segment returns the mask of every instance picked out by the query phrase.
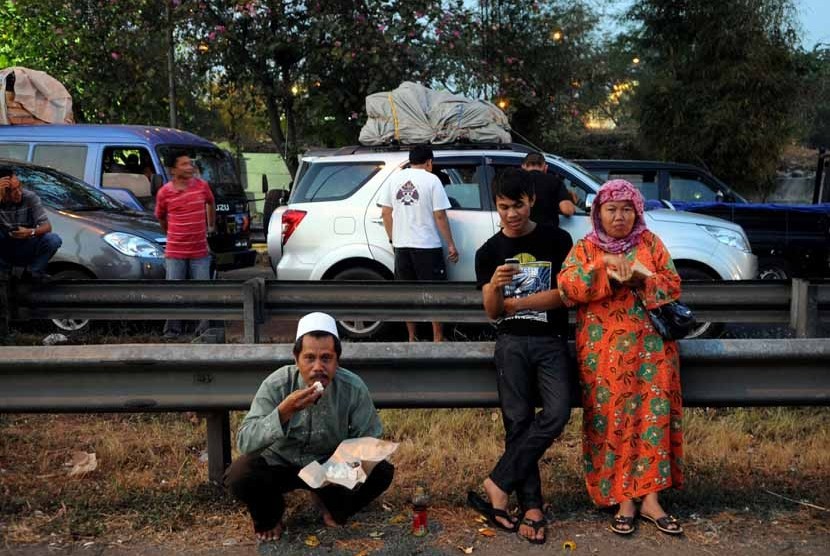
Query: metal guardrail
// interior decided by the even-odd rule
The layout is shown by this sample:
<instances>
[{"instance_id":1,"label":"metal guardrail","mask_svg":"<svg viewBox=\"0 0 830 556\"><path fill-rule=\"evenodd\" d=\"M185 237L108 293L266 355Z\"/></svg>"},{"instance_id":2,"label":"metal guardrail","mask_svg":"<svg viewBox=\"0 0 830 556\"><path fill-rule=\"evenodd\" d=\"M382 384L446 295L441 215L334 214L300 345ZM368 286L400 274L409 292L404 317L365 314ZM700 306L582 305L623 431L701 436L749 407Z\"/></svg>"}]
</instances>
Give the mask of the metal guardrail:
<instances>
[{"instance_id":1,"label":"metal guardrail","mask_svg":"<svg viewBox=\"0 0 830 556\"><path fill-rule=\"evenodd\" d=\"M208 415L209 478L218 481L230 459L229 410L247 409L262 380L277 367L292 362L291 345L211 345L141 344L131 345L31 347L0 347L0 412L112 412L203 411ZM787 340L695 340L680 342L682 384L684 403L689 406L830 405L830 342L823 339L791 339ZM379 408L496 407L498 402L491 341L459 344L344 343L342 364L364 378ZM579 405L577 381L574 374L572 404Z\"/></svg>"},{"instance_id":2,"label":"metal guardrail","mask_svg":"<svg viewBox=\"0 0 830 556\"><path fill-rule=\"evenodd\" d=\"M292 282L255 278L247 281L108 281L100 280L58 281L43 285L24 283L8 283L5 288L0 287L0 315L15 320L66 318L105 320L159 320L171 318L192 319L241 320L245 322L245 338L248 343L258 343L260 326L268 318L296 319L311 311L324 310L342 320L391 320L465 322L486 322L487 318L482 308L480 294L471 283L339 282L330 281ZM683 300L694 309L699 321L738 323L789 323L801 338L815 336L820 322L830 322L830 282L811 282L796 279L789 281L690 282L684 284Z\"/></svg>"},{"instance_id":3,"label":"metal guardrail","mask_svg":"<svg viewBox=\"0 0 830 556\"><path fill-rule=\"evenodd\" d=\"M197 410L207 411L210 478L218 481L230 457L229 409L245 409L266 373L292 360L290 345L258 346L260 325L269 317L295 319L310 311L323 310L341 319L486 322L479 294L471 284L460 283L344 282L277 282L257 278L246 281L68 281L37 285L16 282L0 284L0 323L13 319L59 318L128 319L206 318L244 321L246 345L127 345L0 348L0 412L180 411ZM687 405L829 405L830 400L830 343L826 340L695 340L680 342L684 396ZM460 407L497 405L491 343L439 344L361 344L344 344L344 363L364 377L379 407ZM720 322L760 322L789 323L800 337L815 336L819 323L830 321L830 283L788 282L701 282L684 284L683 300L694 308L699 319Z\"/></svg>"}]
</instances>

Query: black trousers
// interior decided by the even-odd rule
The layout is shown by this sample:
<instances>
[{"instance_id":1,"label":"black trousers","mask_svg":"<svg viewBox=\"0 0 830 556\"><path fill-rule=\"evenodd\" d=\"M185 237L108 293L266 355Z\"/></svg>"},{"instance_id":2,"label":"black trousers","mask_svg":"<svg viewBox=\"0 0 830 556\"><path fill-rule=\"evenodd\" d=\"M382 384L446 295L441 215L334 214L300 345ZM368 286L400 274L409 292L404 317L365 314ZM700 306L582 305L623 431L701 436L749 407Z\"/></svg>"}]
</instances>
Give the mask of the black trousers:
<instances>
[{"instance_id":1,"label":"black trousers","mask_svg":"<svg viewBox=\"0 0 830 556\"><path fill-rule=\"evenodd\" d=\"M251 515L256 533L272 530L280 521L285 510L284 493L298 489L313 490L297 476L301 467L275 466L269 465L263 457L243 455L233 462L231 466L226 470L224 478L225 485L236 498L246 504ZM315 490L334 519L341 524L384 492L391 484L394 474L394 466L386 461L381 461L375 467L368 477L365 483L352 490L340 486L332 485Z\"/></svg>"},{"instance_id":2,"label":"black trousers","mask_svg":"<svg viewBox=\"0 0 830 556\"><path fill-rule=\"evenodd\" d=\"M570 416L569 359L567 345L563 338L548 336L519 336L500 334L496 340L495 357L498 390L506 436L504 453L491 473L490 478L501 489L509 494L515 491L523 511L542 507L541 482L538 461L561 433ZM541 411L535 412L537 400L541 405Z\"/></svg>"}]
</instances>

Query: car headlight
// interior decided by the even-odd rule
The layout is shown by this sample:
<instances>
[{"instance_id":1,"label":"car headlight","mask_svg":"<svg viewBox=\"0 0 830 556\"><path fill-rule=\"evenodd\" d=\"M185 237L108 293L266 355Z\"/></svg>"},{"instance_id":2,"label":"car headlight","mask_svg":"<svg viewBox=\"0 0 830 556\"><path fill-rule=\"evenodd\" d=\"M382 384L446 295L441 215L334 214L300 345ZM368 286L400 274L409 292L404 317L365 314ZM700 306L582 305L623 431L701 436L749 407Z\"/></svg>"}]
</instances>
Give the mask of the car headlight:
<instances>
[{"instance_id":1,"label":"car headlight","mask_svg":"<svg viewBox=\"0 0 830 556\"><path fill-rule=\"evenodd\" d=\"M144 238L123 232L113 232L103 236L104 241L122 254L133 257L164 258L164 252L159 246Z\"/></svg>"},{"instance_id":2,"label":"car headlight","mask_svg":"<svg viewBox=\"0 0 830 556\"><path fill-rule=\"evenodd\" d=\"M743 233L727 228L717 226L701 225L699 226L720 242L729 246L750 254L751 250L748 240Z\"/></svg>"}]
</instances>

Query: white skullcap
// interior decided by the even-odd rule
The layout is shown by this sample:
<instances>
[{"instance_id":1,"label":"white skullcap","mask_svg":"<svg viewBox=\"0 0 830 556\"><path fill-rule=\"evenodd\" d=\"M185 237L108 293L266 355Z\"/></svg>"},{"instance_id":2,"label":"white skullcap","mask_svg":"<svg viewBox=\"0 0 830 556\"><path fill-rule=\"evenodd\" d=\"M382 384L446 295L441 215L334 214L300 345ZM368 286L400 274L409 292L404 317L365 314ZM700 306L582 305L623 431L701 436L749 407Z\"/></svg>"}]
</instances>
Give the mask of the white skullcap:
<instances>
[{"instance_id":1,"label":"white skullcap","mask_svg":"<svg viewBox=\"0 0 830 556\"><path fill-rule=\"evenodd\" d=\"M297 327L295 340L310 332L324 332L332 334L335 338L339 338L335 320L328 314L320 312L315 312L306 315L299 320Z\"/></svg>"}]
</instances>

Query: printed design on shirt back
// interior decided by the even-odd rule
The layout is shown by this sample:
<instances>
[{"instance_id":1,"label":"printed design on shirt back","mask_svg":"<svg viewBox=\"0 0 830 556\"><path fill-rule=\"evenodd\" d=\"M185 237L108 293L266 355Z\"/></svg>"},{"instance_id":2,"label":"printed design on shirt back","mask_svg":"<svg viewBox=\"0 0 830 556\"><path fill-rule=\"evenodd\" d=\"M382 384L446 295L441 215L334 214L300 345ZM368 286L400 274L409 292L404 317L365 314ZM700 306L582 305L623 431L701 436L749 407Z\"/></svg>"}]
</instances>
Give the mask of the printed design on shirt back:
<instances>
[{"instance_id":1,"label":"printed design on shirt back","mask_svg":"<svg viewBox=\"0 0 830 556\"><path fill-rule=\"evenodd\" d=\"M513 256L520 261L520 272L516 273L511 284L504 286L503 293L505 298L523 298L536 293L551 290L552 265L550 261L538 261L530 253L521 253ZM513 320L517 319L530 320L541 322L547 322L547 311L528 309L502 319L503 320Z\"/></svg>"},{"instance_id":2,"label":"printed design on shirt back","mask_svg":"<svg viewBox=\"0 0 830 556\"><path fill-rule=\"evenodd\" d=\"M396 194L396 200L407 206L417 203L419 199L419 194L416 187L411 181L406 181L400 188Z\"/></svg>"}]
</instances>

